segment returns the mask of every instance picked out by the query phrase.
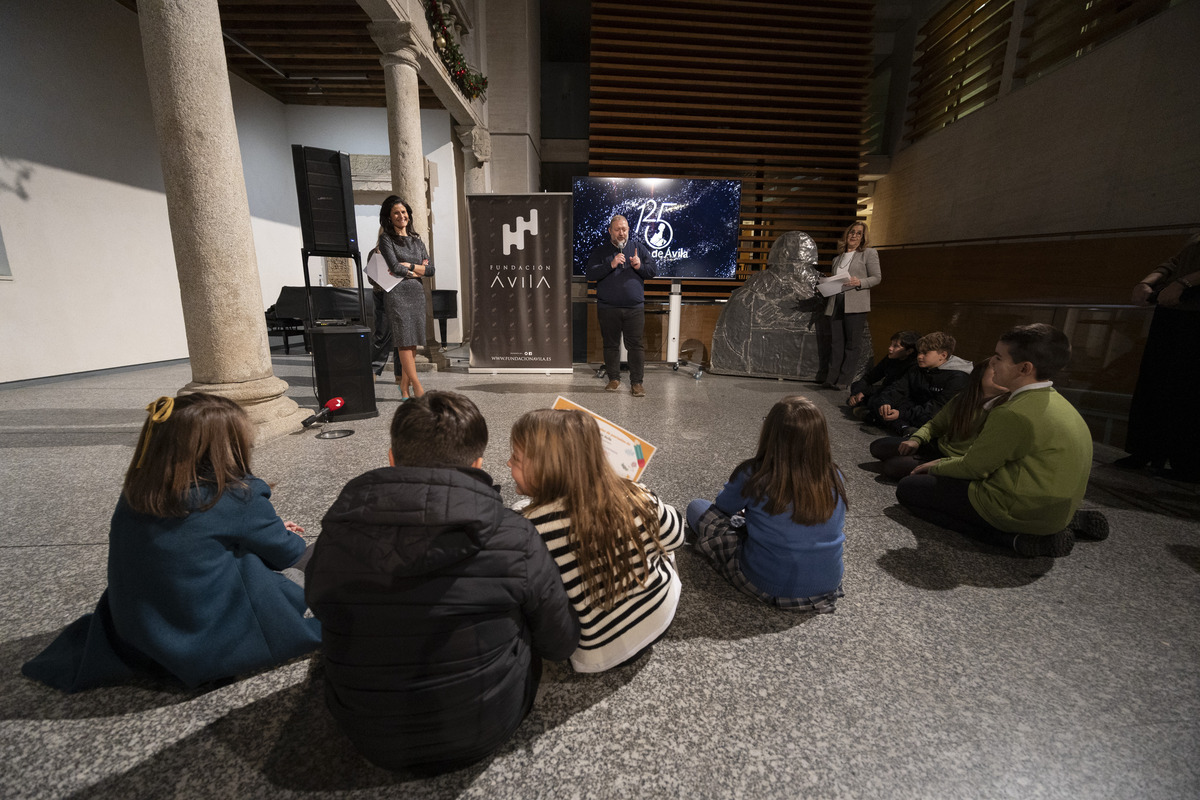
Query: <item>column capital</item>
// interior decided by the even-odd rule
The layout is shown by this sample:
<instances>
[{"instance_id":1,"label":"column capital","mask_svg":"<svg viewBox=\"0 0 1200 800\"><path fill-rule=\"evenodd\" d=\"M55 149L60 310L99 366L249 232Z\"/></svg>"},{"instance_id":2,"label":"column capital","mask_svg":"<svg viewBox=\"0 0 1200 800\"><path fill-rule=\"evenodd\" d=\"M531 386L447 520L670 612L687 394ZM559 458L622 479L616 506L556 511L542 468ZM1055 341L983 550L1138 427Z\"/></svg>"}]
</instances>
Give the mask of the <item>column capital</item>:
<instances>
[{"instance_id":1,"label":"column capital","mask_svg":"<svg viewBox=\"0 0 1200 800\"><path fill-rule=\"evenodd\" d=\"M419 71L418 50L418 43L412 23L407 21L386 21L384 22L373 22L368 25L368 32L382 53L381 63L385 66L406 65Z\"/></svg>"},{"instance_id":2,"label":"column capital","mask_svg":"<svg viewBox=\"0 0 1200 800\"><path fill-rule=\"evenodd\" d=\"M478 125L462 125L453 127L455 132L459 138L464 150L470 153L481 164L490 161L492 152L490 133L486 127Z\"/></svg>"}]
</instances>

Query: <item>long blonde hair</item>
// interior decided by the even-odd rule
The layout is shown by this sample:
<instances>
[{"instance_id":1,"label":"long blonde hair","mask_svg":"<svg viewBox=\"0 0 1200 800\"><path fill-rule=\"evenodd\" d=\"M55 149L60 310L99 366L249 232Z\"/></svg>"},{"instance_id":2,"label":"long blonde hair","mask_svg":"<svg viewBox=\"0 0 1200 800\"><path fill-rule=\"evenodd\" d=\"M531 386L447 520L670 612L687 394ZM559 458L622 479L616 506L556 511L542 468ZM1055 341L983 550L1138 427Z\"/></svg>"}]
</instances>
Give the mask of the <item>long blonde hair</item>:
<instances>
[{"instance_id":1,"label":"long blonde hair","mask_svg":"<svg viewBox=\"0 0 1200 800\"><path fill-rule=\"evenodd\" d=\"M561 500L570 519L569 540L586 594L593 604L608 610L635 585L645 585L648 553L639 531L639 518L659 553L666 553L659 539L658 512L654 500L634 482L617 476L605 457L598 425L592 417L579 411L542 409L526 413L516 422L511 433L512 449L521 456L526 491L531 500L525 516L534 516L539 508Z\"/></svg>"}]
</instances>

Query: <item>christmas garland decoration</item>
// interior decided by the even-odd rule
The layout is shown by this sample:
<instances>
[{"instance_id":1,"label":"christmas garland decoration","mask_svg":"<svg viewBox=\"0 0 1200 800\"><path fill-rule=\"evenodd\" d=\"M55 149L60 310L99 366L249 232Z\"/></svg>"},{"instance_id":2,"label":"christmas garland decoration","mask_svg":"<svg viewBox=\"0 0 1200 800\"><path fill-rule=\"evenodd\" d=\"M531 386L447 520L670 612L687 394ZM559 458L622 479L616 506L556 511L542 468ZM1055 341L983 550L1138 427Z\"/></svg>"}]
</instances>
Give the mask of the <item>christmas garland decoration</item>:
<instances>
[{"instance_id":1,"label":"christmas garland decoration","mask_svg":"<svg viewBox=\"0 0 1200 800\"><path fill-rule=\"evenodd\" d=\"M472 71L468 66L457 43L455 42L444 17L438 0L426 0L426 15L435 46L453 82L468 99L484 98L489 80L480 73Z\"/></svg>"}]
</instances>

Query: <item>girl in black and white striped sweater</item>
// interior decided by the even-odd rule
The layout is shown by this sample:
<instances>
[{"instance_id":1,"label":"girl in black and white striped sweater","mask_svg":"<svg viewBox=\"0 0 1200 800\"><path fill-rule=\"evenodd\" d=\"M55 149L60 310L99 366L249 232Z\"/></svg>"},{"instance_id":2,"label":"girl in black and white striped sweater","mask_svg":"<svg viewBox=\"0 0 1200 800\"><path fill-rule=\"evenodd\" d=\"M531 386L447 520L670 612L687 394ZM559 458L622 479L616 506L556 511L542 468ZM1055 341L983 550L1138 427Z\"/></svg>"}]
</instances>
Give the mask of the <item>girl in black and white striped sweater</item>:
<instances>
[{"instance_id":1,"label":"girl in black and white striped sweater","mask_svg":"<svg viewBox=\"0 0 1200 800\"><path fill-rule=\"evenodd\" d=\"M532 500L522 513L534 524L555 561L581 626L580 645L570 659L576 672L601 672L632 660L664 634L674 617L681 586L671 553L683 543L682 514L641 485L617 476L605 458L598 426L593 418L579 411L543 409L524 414L512 428L510 466L518 491Z\"/></svg>"}]
</instances>

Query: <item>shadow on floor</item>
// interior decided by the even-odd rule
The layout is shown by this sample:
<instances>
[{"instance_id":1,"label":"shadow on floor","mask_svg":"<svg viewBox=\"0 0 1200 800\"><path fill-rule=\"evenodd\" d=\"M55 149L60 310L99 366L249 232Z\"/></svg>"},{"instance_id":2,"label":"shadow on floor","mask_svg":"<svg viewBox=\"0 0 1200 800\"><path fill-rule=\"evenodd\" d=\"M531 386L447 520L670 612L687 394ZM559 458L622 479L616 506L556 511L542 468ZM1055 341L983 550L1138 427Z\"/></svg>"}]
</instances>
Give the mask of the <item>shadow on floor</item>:
<instances>
[{"instance_id":1,"label":"shadow on floor","mask_svg":"<svg viewBox=\"0 0 1200 800\"><path fill-rule=\"evenodd\" d=\"M26 637L0 644L0 720L30 719L35 720L64 720L118 717L149 710L173 706L190 701L217 687L213 684L187 691L181 684L150 680L142 680L124 685L98 688L72 694L67 694L24 676L20 671L23 664L45 649L58 635L58 631Z\"/></svg>"},{"instance_id":2,"label":"shadow on floor","mask_svg":"<svg viewBox=\"0 0 1200 800\"><path fill-rule=\"evenodd\" d=\"M1200 547L1192 545L1176 544L1167 546L1167 550L1181 562L1200 574Z\"/></svg>"},{"instance_id":3,"label":"shadow on floor","mask_svg":"<svg viewBox=\"0 0 1200 800\"><path fill-rule=\"evenodd\" d=\"M910 531L916 541L916 547L889 550L878 559L878 564L894 578L914 587L934 591L945 591L961 586L973 586L989 588L1015 588L1027 585L1041 578L1053 568L1054 558L1027 558L973 541L958 533L940 528L917 518L897 504L883 509L884 515Z\"/></svg>"},{"instance_id":4,"label":"shadow on floor","mask_svg":"<svg viewBox=\"0 0 1200 800\"><path fill-rule=\"evenodd\" d=\"M547 385L523 383L480 383L482 384L464 385L453 390L465 394L473 392L504 395L537 394L543 395L548 393ZM569 390L563 389L559 393L581 394L592 393L603 394L606 383L598 382L590 389L584 386L570 385ZM624 392L628 393L629 389L628 378L622 386Z\"/></svg>"},{"instance_id":5,"label":"shadow on floor","mask_svg":"<svg viewBox=\"0 0 1200 800\"><path fill-rule=\"evenodd\" d=\"M1190 521L1200 518L1200 486L1157 477L1147 472L1122 470L1107 464L1094 463L1089 480L1086 499L1107 507L1134 509L1169 515Z\"/></svg>"},{"instance_id":6,"label":"shadow on floor","mask_svg":"<svg viewBox=\"0 0 1200 800\"><path fill-rule=\"evenodd\" d=\"M876 459L857 464L858 469L865 473L871 474L875 476L874 481L879 484L895 487L898 482L883 473L883 462Z\"/></svg>"},{"instance_id":7,"label":"shadow on floor","mask_svg":"<svg viewBox=\"0 0 1200 800\"><path fill-rule=\"evenodd\" d=\"M11 431L0 433L0 449L23 448L52 448L114 446L127 446L132 450L140 431L140 425L136 427L95 430L52 428L28 428L15 433Z\"/></svg>"},{"instance_id":8,"label":"shadow on floor","mask_svg":"<svg viewBox=\"0 0 1200 800\"><path fill-rule=\"evenodd\" d=\"M90 800L166 796L179 786L219 786L226 797L268 796L287 790L359 790L404 783L406 778L374 767L358 755L340 732L326 710L317 681L310 679L282 689L229 713L204 728L163 749L126 772L108 777L71 796ZM454 797L473 778L456 772L459 783L448 792L422 788L421 797Z\"/></svg>"},{"instance_id":9,"label":"shadow on floor","mask_svg":"<svg viewBox=\"0 0 1200 800\"><path fill-rule=\"evenodd\" d=\"M770 606L735 589L717 573L708 561L690 545L676 552L676 564L684 587L674 621L663 639L676 641L695 638L730 641L755 638L765 634L780 633L805 623L816 617L814 613L787 611Z\"/></svg>"},{"instance_id":10,"label":"shadow on floor","mask_svg":"<svg viewBox=\"0 0 1200 800\"><path fill-rule=\"evenodd\" d=\"M299 792L345 792L395 786L396 795L426 798L454 798L466 790L498 757L526 750L544 733L610 696L632 681L647 659L598 675L577 675L566 664L546 663L537 704L509 741L491 756L469 767L434 777L377 768L361 756L339 729L325 706L323 672L318 658L314 658L305 680L238 709L162 751L130 771L110 778L77 793L76 797L121 799L138 796L159 796L170 787L189 784L219 786L230 796L264 796L264 781L279 790ZM226 754L218 760L213 757L214 750Z\"/></svg>"},{"instance_id":11,"label":"shadow on floor","mask_svg":"<svg viewBox=\"0 0 1200 800\"><path fill-rule=\"evenodd\" d=\"M91 426L122 426L139 432L146 416L144 408L105 409L99 408L63 408L10 409L5 411L4 420L6 427L24 427L35 428L40 425L47 426L51 430L77 430Z\"/></svg>"}]
</instances>

